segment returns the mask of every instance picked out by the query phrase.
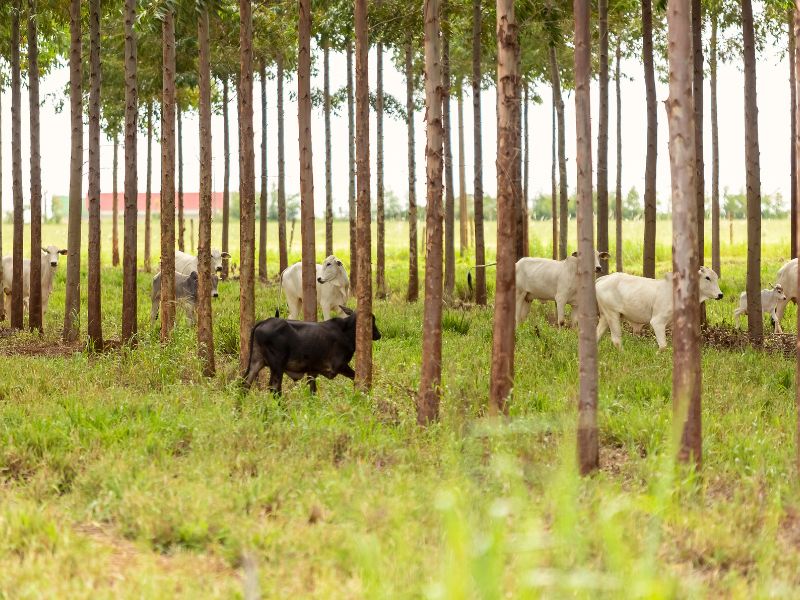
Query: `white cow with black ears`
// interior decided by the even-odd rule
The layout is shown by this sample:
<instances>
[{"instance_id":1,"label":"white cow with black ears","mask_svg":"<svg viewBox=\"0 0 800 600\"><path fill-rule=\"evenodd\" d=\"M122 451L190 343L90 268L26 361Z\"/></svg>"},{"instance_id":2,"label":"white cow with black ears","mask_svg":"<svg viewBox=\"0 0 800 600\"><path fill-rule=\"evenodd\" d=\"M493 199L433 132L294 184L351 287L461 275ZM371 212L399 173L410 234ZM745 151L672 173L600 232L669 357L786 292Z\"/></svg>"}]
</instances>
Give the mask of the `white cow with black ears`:
<instances>
[{"instance_id":1,"label":"white cow with black ears","mask_svg":"<svg viewBox=\"0 0 800 600\"><path fill-rule=\"evenodd\" d=\"M41 249L41 276L42 314L46 313L53 284L53 279L58 266L59 255L67 255L67 249L58 249L58 246L51 245ZM3 265L3 285L5 313L10 316L11 295L13 279L13 258L9 256L2 257ZM30 259L23 259L23 305L25 311L29 310L30 282Z\"/></svg>"},{"instance_id":2,"label":"white cow with black ears","mask_svg":"<svg viewBox=\"0 0 800 600\"><path fill-rule=\"evenodd\" d=\"M317 305L322 310L324 321L336 315L342 316L345 314L341 307L345 305L349 296L350 287L347 272L342 262L336 256L332 255L325 259L322 265L316 263L316 283ZM289 308L289 319L296 319L302 316L302 262L297 262L286 269L281 276L281 285L286 297Z\"/></svg>"}]
</instances>

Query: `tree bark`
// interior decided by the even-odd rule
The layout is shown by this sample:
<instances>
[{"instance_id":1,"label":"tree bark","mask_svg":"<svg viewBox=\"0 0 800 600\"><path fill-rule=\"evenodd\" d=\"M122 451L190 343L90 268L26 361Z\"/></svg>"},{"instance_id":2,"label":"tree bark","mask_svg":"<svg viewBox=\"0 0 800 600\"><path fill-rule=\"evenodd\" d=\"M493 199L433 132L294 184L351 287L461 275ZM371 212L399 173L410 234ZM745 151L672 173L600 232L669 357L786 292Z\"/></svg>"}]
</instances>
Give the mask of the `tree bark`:
<instances>
[{"instance_id":1,"label":"tree bark","mask_svg":"<svg viewBox=\"0 0 800 600\"><path fill-rule=\"evenodd\" d=\"M377 253L376 278L376 294L379 299L386 298L385 265L385 225L384 202L384 98L383 71L383 44L379 42L376 49L376 164L377 177L376 186Z\"/></svg>"},{"instance_id":2,"label":"tree bark","mask_svg":"<svg viewBox=\"0 0 800 600\"><path fill-rule=\"evenodd\" d=\"M790 145L790 156L791 160L790 169L790 194L791 198L790 205L791 221L790 228L791 246L790 250L791 258L797 258L797 168L795 139L797 126L797 120L795 110L797 98L795 67L796 42L793 30L793 10L788 10L788 52L790 75L789 79L790 85L790 132L791 136Z\"/></svg>"},{"instance_id":3,"label":"tree bark","mask_svg":"<svg viewBox=\"0 0 800 600\"><path fill-rule=\"evenodd\" d=\"M147 142L146 173L145 210L145 214L144 267L145 272L151 272L151 245L152 239L151 227L152 205L152 149L153 127L153 105L152 100L148 100L146 114Z\"/></svg>"},{"instance_id":4,"label":"tree bark","mask_svg":"<svg viewBox=\"0 0 800 600\"><path fill-rule=\"evenodd\" d=\"M524 156L522 182L522 193L523 223L522 242L523 250L520 258L529 254L530 250L528 205L529 201L529 170L530 166L529 125L528 113L529 101L529 85L527 81L523 85L524 92L523 97L523 123L522 130L524 133L524 139L523 148Z\"/></svg>"},{"instance_id":5,"label":"tree bark","mask_svg":"<svg viewBox=\"0 0 800 600\"><path fill-rule=\"evenodd\" d=\"M117 135L115 134L113 142L112 175L112 266L118 266L120 262L119 249L118 216L119 212L118 201L118 149L119 143Z\"/></svg>"},{"instance_id":6,"label":"tree bark","mask_svg":"<svg viewBox=\"0 0 800 600\"><path fill-rule=\"evenodd\" d=\"M324 83L323 87L325 139L325 178L326 206L325 218L326 248L326 256L333 255L333 204L332 181L331 158L331 113L329 59L329 46L327 40L323 42L323 67Z\"/></svg>"},{"instance_id":7,"label":"tree bark","mask_svg":"<svg viewBox=\"0 0 800 600\"><path fill-rule=\"evenodd\" d=\"M240 27L239 48L240 70L238 84L239 164L240 182L239 186L240 216L240 304L239 310L240 358L240 372L244 375L249 368L250 345L250 336L255 320L255 297L254 293L255 277L255 181L253 83L254 66L253 61L253 29L251 0L239 0Z\"/></svg>"},{"instance_id":8,"label":"tree bark","mask_svg":"<svg viewBox=\"0 0 800 600\"><path fill-rule=\"evenodd\" d=\"M222 103L223 127L223 158L224 162L223 183L222 231L222 238L221 242L222 252L229 252L230 207L230 124L228 106L229 108L229 85L227 73L222 79L223 98ZM227 279L228 275L229 261L223 261L221 279Z\"/></svg>"},{"instance_id":9,"label":"tree bark","mask_svg":"<svg viewBox=\"0 0 800 600\"><path fill-rule=\"evenodd\" d=\"M557 135L556 100L555 88L553 86L552 91L552 108L551 113L552 119L551 136L552 144L551 175L551 208L552 230L552 259L556 261L559 257L559 228L557 178L556 174L557 166Z\"/></svg>"},{"instance_id":10,"label":"tree bark","mask_svg":"<svg viewBox=\"0 0 800 600\"><path fill-rule=\"evenodd\" d=\"M23 199L22 176L21 139L21 96L20 41L20 25L21 5L20 0L14 0L11 22L11 46L10 50L11 62L11 82L12 104L11 108L12 130L12 186L13 208L12 287L10 315L10 324L12 329L22 329L24 317L23 312Z\"/></svg>"},{"instance_id":11,"label":"tree bark","mask_svg":"<svg viewBox=\"0 0 800 600\"><path fill-rule=\"evenodd\" d=\"M699 469L702 459L701 404L701 373L699 332L700 320L698 279L696 177L694 111L685 109L692 106L693 65L691 59L691 29L689 0L669 0L667 9L668 31L668 53L670 74L669 97L667 104L670 141L669 146L672 187L673 251L673 374L672 378L675 443L679 434L678 459L684 461L693 460Z\"/></svg>"},{"instance_id":12,"label":"tree bark","mask_svg":"<svg viewBox=\"0 0 800 600\"><path fill-rule=\"evenodd\" d=\"M656 198L657 137L657 113L653 49L652 5L650 0L641 0L643 31L643 57L647 112L647 141L645 163L644 222L643 275L651 278L655 278Z\"/></svg>"},{"instance_id":13,"label":"tree bark","mask_svg":"<svg viewBox=\"0 0 800 600\"><path fill-rule=\"evenodd\" d=\"M316 321L317 306L316 301L316 281L313 168L312 156L311 109L311 91L310 87L311 67L311 50L310 46L311 24L311 0L299 0L298 85L298 107L300 175L301 214L302 260L303 313L305 321Z\"/></svg>"},{"instance_id":14,"label":"tree bark","mask_svg":"<svg viewBox=\"0 0 800 600\"><path fill-rule=\"evenodd\" d=\"M83 140L82 103L81 22L80 0L71 0L70 9L70 89L71 127L71 149L70 172L66 285L63 337L64 342L70 343L77 340L80 332L80 262L81 240L82 185Z\"/></svg>"},{"instance_id":15,"label":"tree bark","mask_svg":"<svg viewBox=\"0 0 800 600\"><path fill-rule=\"evenodd\" d=\"M703 142L703 67L704 63L702 41L702 5L701 0L691 0L692 49L693 53L693 96L695 136L696 183L697 223L698 236L697 236L699 264L704 266L704 250L705 188ZM701 318L705 321L705 310L701 307Z\"/></svg>"},{"instance_id":16,"label":"tree bark","mask_svg":"<svg viewBox=\"0 0 800 600\"><path fill-rule=\"evenodd\" d=\"M414 108L414 100L413 96L414 88L413 58L411 36L408 35L405 47L406 108L407 112L407 126L408 142L407 146L408 164L408 186L409 210L408 214L409 232L409 280L407 298L408 302L414 302L418 301L419 284L417 218L415 145Z\"/></svg>"},{"instance_id":17,"label":"tree bark","mask_svg":"<svg viewBox=\"0 0 800 600\"><path fill-rule=\"evenodd\" d=\"M356 214L356 171L355 124L355 109L353 75L353 47L352 42L348 41L346 48L347 78L348 139L348 178L349 182L348 195L349 235L350 259L350 275L351 281L358 282L358 276Z\"/></svg>"},{"instance_id":18,"label":"tree bark","mask_svg":"<svg viewBox=\"0 0 800 600\"><path fill-rule=\"evenodd\" d=\"M763 325L760 295L761 285L761 201L759 143L758 136L758 114L756 86L756 65L752 6L750 0L741 0L744 63L745 149L747 204L747 229L748 237L747 260L747 298L748 334L753 345L761 345L763 341Z\"/></svg>"},{"instance_id":19,"label":"tree bark","mask_svg":"<svg viewBox=\"0 0 800 600\"><path fill-rule=\"evenodd\" d=\"M443 128L444 180L445 203L444 212L444 251L445 257L444 280L444 298L451 298L455 287L455 250L454 246L455 236L454 207L455 203L454 194L452 156L451 130L450 89L451 88L449 0L440 0L441 20L441 55L442 77L442 122Z\"/></svg>"},{"instance_id":20,"label":"tree bark","mask_svg":"<svg viewBox=\"0 0 800 600\"><path fill-rule=\"evenodd\" d=\"M720 235L719 168L718 114L717 75L717 65L718 53L717 44L718 16L716 12L712 12L710 50L710 97L711 105L710 109L711 125L712 165L712 216L712 268L721 278Z\"/></svg>"},{"instance_id":21,"label":"tree bark","mask_svg":"<svg viewBox=\"0 0 800 600\"><path fill-rule=\"evenodd\" d=\"M515 286L515 240L517 195L518 191L515 180L515 166L519 145L519 103L517 97L519 86L519 40L513 0L497 0L497 125L498 129L497 144L497 267L494 315L489 407L490 413L508 414L507 403L513 387L514 367Z\"/></svg>"},{"instance_id":22,"label":"tree bark","mask_svg":"<svg viewBox=\"0 0 800 600\"><path fill-rule=\"evenodd\" d=\"M211 378L215 372L214 347L211 304L211 267L210 263L211 239L211 206L212 184L211 178L212 156L211 121L211 83L210 60L209 21L208 9L200 13L198 21L199 68L199 136L200 158L200 198L198 232L198 271L197 326L198 352L204 375Z\"/></svg>"},{"instance_id":23,"label":"tree bark","mask_svg":"<svg viewBox=\"0 0 800 600\"><path fill-rule=\"evenodd\" d=\"M371 239L369 135L369 99L368 54L369 50L367 12L367 0L355 0L355 27L356 41L355 45L356 63L356 112L357 188L358 199L357 214L357 251L356 258L358 278L356 282L357 309L358 317L356 321L356 359L355 384L360 389L366 391L372 388L372 322Z\"/></svg>"},{"instance_id":24,"label":"tree bark","mask_svg":"<svg viewBox=\"0 0 800 600\"><path fill-rule=\"evenodd\" d=\"M609 126L609 45L608 22L608 0L598 0L599 34L599 100L597 164L597 250L601 252L609 252L609 222L608 164ZM601 273L604 275L609 273L609 261L600 261Z\"/></svg>"},{"instance_id":25,"label":"tree bark","mask_svg":"<svg viewBox=\"0 0 800 600\"><path fill-rule=\"evenodd\" d=\"M794 76L795 86L800 80L800 35L800 0L795 0L793 29L790 33L794 38ZM800 386L795 386L796 420L796 451L795 460L798 473L800 473ZM797 342L796 377L795 381L800 381L800 311L798 311L797 320L798 338ZM800 153L797 148L800 144L800 131L795 126L794 153L795 162L800 160ZM794 115L795 125L798 121L797 114L800 109L797 90L794 90ZM798 219L800 219L800 207L796 207L794 226L798 230ZM798 261L798 288L795 292L800 291L800 261ZM793 190L796 196L795 200L800 202L800 190ZM798 166L794 163L795 172ZM795 185L800 185L796 180Z\"/></svg>"},{"instance_id":26,"label":"tree bark","mask_svg":"<svg viewBox=\"0 0 800 600\"><path fill-rule=\"evenodd\" d=\"M475 232L475 249L476 275L475 300L477 305L486 305L487 301L486 273L484 265L486 261L485 254L483 211L482 145L482 134L481 103L480 94L482 77L481 68L481 33L482 27L481 0L473 0L472 60L473 129L474 149L474 189L473 193Z\"/></svg>"},{"instance_id":27,"label":"tree bark","mask_svg":"<svg viewBox=\"0 0 800 600\"><path fill-rule=\"evenodd\" d=\"M568 197L565 142L565 128L564 105L562 97L559 69L555 47L551 45L549 49L549 56L551 75L551 81L553 88L557 121L558 149L559 184L559 258L563 260L567 255L569 218L568 211Z\"/></svg>"},{"instance_id":28,"label":"tree bark","mask_svg":"<svg viewBox=\"0 0 800 600\"><path fill-rule=\"evenodd\" d=\"M183 252L185 249L185 244L184 240L185 234L183 175L183 160L182 111L179 104L177 106L177 152L178 168L177 172L178 182L177 206L178 220L178 249Z\"/></svg>"},{"instance_id":29,"label":"tree bark","mask_svg":"<svg viewBox=\"0 0 800 600\"><path fill-rule=\"evenodd\" d=\"M100 20L101 0L90 0L90 85L89 108L89 191L88 273L87 324L87 331L90 349L101 350L103 346L101 291L101 233L100 210L100 121L101 115L100 104L101 82L100 43ZM39 238L37 246L42 244ZM32 269L32 283L34 277Z\"/></svg>"},{"instance_id":30,"label":"tree bark","mask_svg":"<svg viewBox=\"0 0 800 600\"><path fill-rule=\"evenodd\" d=\"M132 342L137 332L137 124L138 102L137 61L137 40L135 30L137 0L125 0L125 15L124 19L125 37L125 139L124 221L122 325L121 337L123 342Z\"/></svg>"},{"instance_id":31,"label":"tree bark","mask_svg":"<svg viewBox=\"0 0 800 600\"><path fill-rule=\"evenodd\" d=\"M286 232L286 211L285 178L284 113L284 78L283 59L279 54L276 61L277 69L277 102L278 124L277 134L278 152L278 187L277 191L278 213L279 262L279 272L282 273L288 267L288 256Z\"/></svg>"},{"instance_id":32,"label":"tree bark","mask_svg":"<svg viewBox=\"0 0 800 600\"><path fill-rule=\"evenodd\" d=\"M617 41L615 63L616 110L616 177L615 200L615 221L616 271L623 272L623 248L622 225L623 218L622 199L622 120L621 97L621 49L622 41L620 36Z\"/></svg>"},{"instance_id":33,"label":"tree bark","mask_svg":"<svg viewBox=\"0 0 800 600\"><path fill-rule=\"evenodd\" d=\"M2 87L0 84L0 208L2 204L3 195L2 191L2 175L3 171L2 158ZM0 321L5 321L6 317L5 306L5 291L0 296ZM3 281L4 273L2 262L3 253L2 248L2 227L0 227L0 281Z\"/></svg>"},{"instance_id":34,"label":"tree bark","mask_svg":"<svg viewBox=\"0 0 800 600\"><path fill-rule=\"evenodd\" d=\"M261 60L259 73L261 97L261 175L259 221L259 260L258 271L260 280L265 283L268 277L267 268L267 230L268 208L268 180L267 145L267 101L265 61Z\"/></svg>"},{"instance_id":35,"label":"tree bark","mask_svg":"<svg viewBox=\"0 0 800 600\"><path fill-rule=\"evenodd\" d=\"M170 339L174 325L175 317L175 167L176 88L176 66L175 15L168 7L164 14L162 24L162 74L161 149L160 235L161 257L160 271L161 275L161 327L160 338L162 344L166 344Z\"/></svg>"},{"instance_id":36,"label":"tree bark","mask_svg":"<svg viewBox=\"0 0 800 600\"><path fill-rule=\"evenodd\" d=\"M41 216L42 198L41 175L39 94L39 78L37 21L39 17L36 0L28 0L28 40L29 119L30 125L30 208L31 226L30 230L31 250L29 298L29 328L41 332L43 328L41 276L42 221Z\"/></svg>"},{"instance_id":37,"label":"tree bark","mask_svg":"<svg viewBox=\"0 0 800 600\"><path fill-rule=\"evenodd\" d=\"M458 158L459 186L459 199L460 253L461 257L465 256L469 245L468 238L468 226L469 218L467 205L465 152L464 135L463 102L463 81L460 77L457 86L457 100Z\"/></svg>"},{"instance_id":38,"label":"tree bark","mask_svg":"<svg viewBox=\"0 0 800 600\"><path fill-rule=\"evenodd\" d=\"M423 320L422 363L417 404L417 421L422 426L438 419L440 395L442 332L441 328L443 288L442 273L442 186L444 126L443 121L443 106L446 102L443 72L445 67L439 41L440 29L440 0L424 0L424 35L426 114L426 186L427 190L426 229L425 291Z\"/></svg>"}]
</instances>

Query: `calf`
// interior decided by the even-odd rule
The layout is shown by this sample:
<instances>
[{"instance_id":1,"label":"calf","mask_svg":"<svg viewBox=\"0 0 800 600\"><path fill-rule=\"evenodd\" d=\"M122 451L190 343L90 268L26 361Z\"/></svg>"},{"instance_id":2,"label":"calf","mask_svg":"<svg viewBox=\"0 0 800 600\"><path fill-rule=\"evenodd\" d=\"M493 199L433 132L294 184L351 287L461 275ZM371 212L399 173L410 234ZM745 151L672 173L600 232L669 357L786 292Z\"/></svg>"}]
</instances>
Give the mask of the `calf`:
<instances>
[{"instance_id":1,"label":"calf","mask_svg":"<svg viewBox=\"0 0 800 600\"><path fill-rule=\"evenodd\" d=\"M621 318L629 321L634 327L643 325L649 322L654 330L659 349L666 349L666 326L672 322L673 308L673 273L667 273L663 278L658 280L618 272L599 278L596 283L596 295L600 316L596 332L598 341L609 327L614 345L621 349ZM701 303L708 299L722 299L723 295L719 287L717 273L706 267L700 267L699 272L699 299Z\"/></svg>"},{"instance_id":2,"label":"calf","mask_svg":"<svg viewBox=\"0 0 800 600\"><path fill-rule=\"evenodd\" d=\"M346 314L340 310L346 304L350 289L348 276L342 262L336 256L332 255L325 259L322 265L316 264L316 282L317 304L322 311L324 320L328 320L334 312L341 315ZM289 319L296 319L302 315L302 263L298 262L287 268L281 275L281 285L286 297L289 308Z\"/></svg>"},{"instance_id":3,"label":"calf","mask_svg":"<svg viewBox=\"0 0 800 600\"><path fill-rule=\"evenodd\" d=\"M777 307L780 302L787 302L787 297L783 291L781 284L776 284L773 288L761 290L761 305L763 314L769 314L772 322L775 333L782 333L782 329L777 314ZM734 317L738 328L742 316L747 314L747 293L743 291L740 295L739 307L734 310Z\"/></svg>"},{"instance_id":4,"label":"calf","mask_svg":"<svg viewBox=\"0 0 800 600\"><path fill-rule=\"evenodd\" d=\"M532 300L552 300L556 301L557 318L559 326L565 324L565 306L569 304L575 307L577 291L577 279L578 255L576 251L572 255L561 261L543 258L521 258L516 264L516 325L519 326L528 317ZM606 252L595 252L595 272L601 272L600 260L607 260L610 255Z\"/></svg>"},{"instance_id":5,"label":"calf","mask_svg":"<svg viewBox=\"0 0 800 600\"><path fill-rule=\"evenodd\" d=\"M42 304L42 314L46 313L49 302L49 297L52 291L53 279L58 266L59 255L67 255L67 249L60 249L56 246L51 245L41 249L41 282ZM2 257L3 265L3 278L4 304L6 314L10 314L11 293L13 280L13 260L11 256ZM24 310L28 310L30 291L30 259L23 259L23 302Z\"/></svg>"},{"instance_id":6,"label":"calf","mask_svg":"<svg viewBox=\"0 0 800 600\"><path fill-rule=\"evenodd\" d=\"M180 273L188 276L193 272L198 271L198 259L194 256L181 251L175 250L175 269L176 273ZM222 252L217 249L211 249L211 273L222 273L222 261L231 258L230 254L226 252Z\"/></svg>"},{"instance_id":7,"label":"calf","mask_svg":"<svg viewBox=\"0 0 800 600\"><path fill-rule=\"evenodd\" d=\"M178 273L175 274L175 292L176 304L182 305L186 314L187 318L191 324L195 324L197 298L198 296L198 276L197 272L193 272L188 276ZM161 297L161 273L159 272L153 280L151 299L151 323L155 322L158 317ZM211 279L212 287L211 294L212 298L218 298L218 277L212 273Z\"/></svg>"},{"instance_id":8,"label":"calf","mask_svg":"<svg viewBox=\"0 0 800 600\"><path fill-rule=\"evenodd\" d=\"M355 351L356 324L357 314L343 305L341 309L347 316L343 318L335 318L321 322L292 321L279 318L271 318L257 323L251 330L249 367L244 382L244 388L249 389L261 370L267 365L270 370L270 389L277 394L281 394L283 374L296 381L308 375L312 393L316 392L316 377L321 375L329 379L341 374L353 380L355 374L349 363ZM382 337L372 315L372 340L378 340Z\"/></svg>"}]
</instances>

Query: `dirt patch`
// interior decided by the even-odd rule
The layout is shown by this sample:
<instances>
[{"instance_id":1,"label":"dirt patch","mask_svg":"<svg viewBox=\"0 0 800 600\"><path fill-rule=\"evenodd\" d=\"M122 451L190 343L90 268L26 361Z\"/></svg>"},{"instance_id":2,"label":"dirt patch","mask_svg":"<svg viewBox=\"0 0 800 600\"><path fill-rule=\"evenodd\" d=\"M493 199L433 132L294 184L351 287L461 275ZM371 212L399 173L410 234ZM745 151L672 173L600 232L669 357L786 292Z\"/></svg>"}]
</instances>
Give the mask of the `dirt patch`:
<instances>
[{"instance_id":1,"label":"dirt patch","mask_svg":"<svg viewBox=\"0 0 800 600\"><path fill-rule=\"evenodd\" d=\"M701 334L704 346L712 347L718 349L733 351L740 351L752 347L746 331L729 326L717 325L711 326L707 325L702 327ZM796 353L797 336L793 333L785 334L769 334L764 337L763 349L768 352L781 354L787 357L793 357Z\"/></svg>"},{"instance_id":2,"label":"dirt patch","mask_svg":"<svg viewBox=\"0 0 800 600\"><path fill-rule=\"evenodd\" d=\"M619 476L625 471L627 466L630 461L630 457L626 448L621 446L600 446L600 469L614 476Z\"/></svg>"},{"instance_id":3,"label":"dirt patch","mask_svg":"<svg viewBox=\"0 0 800 600\"><path fill-rule=\"evenodd\" d=\"M60 342L42 340L27 338L20 338L19 340L15 340L8 344L0 347L0 355L11 356L16 355L38 357L66 357L83 351L85 346L80 342L67 344Z\"/></svg>"}]
</instances>

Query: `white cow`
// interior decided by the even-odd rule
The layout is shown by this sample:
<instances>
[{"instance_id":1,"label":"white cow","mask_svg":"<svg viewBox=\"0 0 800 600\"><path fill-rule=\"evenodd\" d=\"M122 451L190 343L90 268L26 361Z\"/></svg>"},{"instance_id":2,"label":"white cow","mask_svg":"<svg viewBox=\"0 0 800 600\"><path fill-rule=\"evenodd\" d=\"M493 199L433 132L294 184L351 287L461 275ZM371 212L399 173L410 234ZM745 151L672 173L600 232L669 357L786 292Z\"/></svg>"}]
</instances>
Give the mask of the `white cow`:
<instances>
[{"instance_id":1,"label":"white cow","mask_svg":"<svg viewBox=\"0 0 800 600\"><path fill-rule=\"evenodd\" d=\"M565 305L575 306L577 291L577 273L578 261L576 251L572 255L561 261L544 258L523 257L516 264L516 325L519 326L527 318L533 300L555 300L559 327L565 323ZM595 252L595 271L599 273L601 269L600 260L607 260L610 255L606 252Z\"/></svg>"},{"instance_id":2,"label":"white cow","mask_svg":"<svg viewBox=\"0 0 800 600\"><path fill-rule=\"evenodd\" d=\"M609 327L614 346L621 348L621 319L625 319L635 326L651 323L660 350L666 348L666 326L671 324L673 313L673 274L668 272L662 279L652 279L619 272L599 278L596 283L596 295L600 316L596 332L598 341ZM708 299L721 299L723 295L719 287L717 274L706 266L699 268L699 299L701 303Z\"/></svg>"},{"instance_id":3,"label":"white cow","mask_svg":"<svg viewBox=\"0 0 800 600\"><path fill-rule=\"evenodd\" d=\"M785 299L778 302L775 311L778 326L779 328L786 308L790 300L797 302L797 289L798 283L797 272L798 266L796 258L785 263L778 271L775 283L776 286L780 285L786 297Z\"/></svg>"},{"instance_id":4,"label":"white cow","mask_svg":"<svg viewBox=\"0 0 800 600\"><path fill-rule=\"evenodd\" d=\"M42 313L46 313L53 284L53 280L58 264L59 255L66 255L68 251L52 245L41 249L41 277ZM5 313L10 314L11 297L13 277L13 258L9 256L2 257L3 265L3 284ZM23 259L23 300L24 310L28 311L30 291L30 259Z\"/></svg>"},{"instance_id":5,"label":"white cow","mask_svg":"<svg viewBox=\"0 0 800 600\"><path fill-rule=\"evenodd\" d=\"M325 259L322 265L316 263L316 279L317 305L322 311L324 320L329 319L333 314L344 315L341 307L346 304L349 294L349 279L342 262L336 256L332 255ZM296 319L302 315L302 263L298 262L287 268L281 275L281 283L282 289L286 296L289 309L289 319Z\"/></svg>"},{"instance_id":6,"label":"white cow","mask_svg":"<svg viewBox=\"0 0 800 600\"><path fill-rule=\"evenodd\" d=\"M787 298L780 283L776 284L773 288L761 290L761 301L762 313L770 315L773 325L775 333L782 333L782 329L779 321L777 317L777 307L780 302L786 302ZM734 317L738 326L742 316L747 314L747 293L743 291L740 295L739 307L734 312Z\"/></svg>"},{"instance_id":7,"label":"white cow","mask_svg":"<svg viewBox=\"0 0 800 600\"><path fill-rule=\"evenodd\" d=\"M178 250L175 251L175 268L176 272L188 276L193 272L198 272L198 261L197 257ZM230 254L226 252L222 252L218 249L211 249L211 273L220 273L222 270L222 260L231 258Z\"/></svg>"}]
</instances>

